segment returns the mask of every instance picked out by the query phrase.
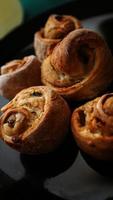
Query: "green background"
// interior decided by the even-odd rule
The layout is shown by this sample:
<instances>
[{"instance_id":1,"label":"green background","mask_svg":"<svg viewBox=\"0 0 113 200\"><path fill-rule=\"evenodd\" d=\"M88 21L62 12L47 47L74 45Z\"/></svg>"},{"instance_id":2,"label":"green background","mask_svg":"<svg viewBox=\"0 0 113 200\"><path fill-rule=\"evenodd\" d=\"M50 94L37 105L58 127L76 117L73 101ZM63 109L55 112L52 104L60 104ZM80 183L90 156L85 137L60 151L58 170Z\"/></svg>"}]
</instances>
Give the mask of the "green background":
<instances>
[{"instance_id":1,"label":"green background","mask_svg":"<svg viewBox=\"0 0 113 200\"><path fill-rule=\"evenodd\" d=\"M45 11L55 7L59 5L63 4L70 1L75 1L73 0L20 0L21 3L24 10L24 16L25 20L27 20Z\"/></svg>"}]
</instances>

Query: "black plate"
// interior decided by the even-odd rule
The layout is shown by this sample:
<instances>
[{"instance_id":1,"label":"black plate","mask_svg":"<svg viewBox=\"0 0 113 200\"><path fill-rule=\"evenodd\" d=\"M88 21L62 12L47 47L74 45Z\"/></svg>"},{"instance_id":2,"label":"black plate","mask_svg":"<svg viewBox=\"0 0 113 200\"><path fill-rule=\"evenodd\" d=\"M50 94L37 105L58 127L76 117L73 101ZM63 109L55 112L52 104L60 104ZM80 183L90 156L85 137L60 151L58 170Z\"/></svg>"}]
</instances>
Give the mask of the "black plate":
<instances>
[{"instance_id":1,"label":"black plate","mask_svg":"<svg viewBox=\"0 0 113 200\"><path fill-rule=\"evenodd\" d=\"M57 151L54 152L47 155L39 156L29 156L23 155L12 149L6 145L1 141L0 144L0 200L8 198L15 199L36 199L40 200L44 199L57 200L108 200L113 199L113 180L112 176L113 163L96 163L96 161L92 160L85 155L85 156L79 152L74 141L71 137L67 138ZM0 65L11 59L23 57L25 55L33 54L34 52L32 42L34 33L38 28L44 24L49 14L54 13L70 14L76 16L83 21L84 26L92 29L99 32L103 35L112 51L113 53L113 9L111 1L86 1L79 0L59 7L53 10L51 10L35 18L20 27L7 36L4 40L0 42ZM0 107L8 101L0 96ZM109 171L111 173L106 173Z\"/></svg>"}]
</instances>

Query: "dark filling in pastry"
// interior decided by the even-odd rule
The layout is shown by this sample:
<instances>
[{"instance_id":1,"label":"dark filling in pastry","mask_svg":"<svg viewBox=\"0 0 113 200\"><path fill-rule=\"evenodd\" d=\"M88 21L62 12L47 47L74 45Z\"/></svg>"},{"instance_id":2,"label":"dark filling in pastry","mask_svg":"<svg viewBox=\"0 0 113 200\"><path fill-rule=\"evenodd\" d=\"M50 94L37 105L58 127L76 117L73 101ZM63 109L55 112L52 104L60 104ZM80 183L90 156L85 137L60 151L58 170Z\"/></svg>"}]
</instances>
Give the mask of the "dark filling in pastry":
<instances>
[{"instance_id":1,"label":"dark filling in pastry","mask_svg":"<svg viewBox=\"0 0 113 200\"><path fill-rule=\"evenodd\" d=\"M81 127L85 126L86 121L85 120L86 116L83 110L79 110L78 115L79 113L79 122Z\"/></svg>"},{"instance_id":2,"label":"dark filling in pastry","mask_svg":"<svg viewBox=\"0 0 113 200\"><path fill-rule=\"evenodd\" d=\"M3 126L4 134L9 135L7 136L11 136L20 135L25 129L26 131L27 125L27 119L25 115L26 114L24 114L20 112L12 112L14 113L9 113L5 120L4 119Z\"/></svg>"},{"instance_id":3,"label":"dark filling in pastry","mask_svg":"<svg viewBox=\"0 0 113 200\"><path fill-rule=\"evenodd\" d=\"M63 17L60 15L55 15L55 19L59 21L61 21Z\"/></svg>"},{"instance_id":4,"label":"dark filling in pastry","mask_svg":"<svg viewBox=\"0 0 113 200\"><path fill-rule=\"evenodd\" d=\"M16 119L15 114L14 114L10 116L9 117L6 121L7 124L8 122L8 126L12 128L14 127Z\"/></svg>"},{"instance_id":5,"label":"dark filling in pastry","mask_svg":"<svg viewBox=\"0 0 113 200\"><path fill-rule=\"evenodd\" d=\"M35 92L35 90L31 95L31 96L36 97L41 97L42 95L43 94L39 92Z\"/></svg>"}]
</instances>

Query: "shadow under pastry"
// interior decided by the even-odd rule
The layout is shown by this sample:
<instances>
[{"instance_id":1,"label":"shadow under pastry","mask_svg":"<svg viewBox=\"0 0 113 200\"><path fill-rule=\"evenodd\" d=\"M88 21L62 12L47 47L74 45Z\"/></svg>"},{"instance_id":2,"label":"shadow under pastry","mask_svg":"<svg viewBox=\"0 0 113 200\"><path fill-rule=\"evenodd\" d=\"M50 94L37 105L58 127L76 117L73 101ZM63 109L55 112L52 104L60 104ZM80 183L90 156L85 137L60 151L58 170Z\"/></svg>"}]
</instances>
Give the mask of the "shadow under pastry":
<instances>
[{"instance_id":1,"label":"shadow under pastry","mask_svg":"<svg viewBox=\"0 0 113 200\"><path fill-rule=\"evenodd\" d=\"M31 155L21 154L20 156L22 163L25 168L26 172L26 175L35 176L40 176L40 177L45 179L46 178L56 176L66 170L72 165L76 158L78 153L78 149L74 140L73 139L72 135L69 133L62 144L54 151L46 154L38 155Z\"/></svg>"},{"instance_id":2,"label":"shadow under pastry","mask_svg":"<svg viewBox=\"0 0 113 200\"><path fill-rule=\"evenodd\" d=\"M25 180L21 180L21 181L15 183L9 187L4 189L5 190L0 191L1 198L4 199L8 198L14 200L16 196L16 200L25 199L23 198L30 199L35 199L36 197L37 196L39 200L45 199L54 200L66 200L63 198L59 197L54 194L53 194L48 191L43 189L43 188L39 190L33 186L29 183L28 184Z\"/></svg>"},{"instance_id":3,"label":"shadow under pastry","mask_svg":"<svg viewBox=\"0 0 113 200\"><path fill-rule=\"evenodd\" d=\"M89 155L81 150L80 151L82 156L88 165L90 167L98 173L104 176L107 176L113 178L113 161L98 160Z\"/></svg>"},{"instance_id":4,"label":"shadow under pastry","mask_svg":"<svg viewBox=\"0 0 113 200\"><path fill-rule=\"evenodd\" d=\"M2 190L2 192L0 189L1 197L1 198L5 199L7 198L11 198L12 200L16 198L18 200L24 197L29 199L33 199L37 196L39 200L45 199L54 200L65 200L61 197L59 197L54 194L50 193L49 191L44 188L44 183L46 178L48 178L52 176L56 176L60 173L61 173L67 169L72 165L76 158L78 153L78 149L75 142L70 134L69 133L63 144L59 146L59 148L53 152L43 155L32 155L20 154L20 160L23 165L25 169L25 174L23 178L18 181L14 181Z\"/></svg>"}]
</instances>

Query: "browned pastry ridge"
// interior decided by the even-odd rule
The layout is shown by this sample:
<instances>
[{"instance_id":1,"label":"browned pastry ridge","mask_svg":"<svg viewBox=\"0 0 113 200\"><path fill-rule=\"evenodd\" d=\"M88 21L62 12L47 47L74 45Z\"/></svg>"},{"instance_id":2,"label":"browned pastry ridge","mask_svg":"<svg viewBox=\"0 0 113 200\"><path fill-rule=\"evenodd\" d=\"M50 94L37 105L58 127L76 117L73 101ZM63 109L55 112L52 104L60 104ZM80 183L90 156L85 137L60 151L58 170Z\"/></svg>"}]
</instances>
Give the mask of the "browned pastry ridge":
<instances>
[{"instance_id":1,"label":"browned pastry ridge","mask_svg":"<svg viewBox=\"0 0 113 200\"><path fill-rule=\"evenodd\" d=\"M67 104L64 99L57 94L48 87L44 86L35 86L23 90L15 96L16 97L1 109L3 113L0 119L0 135L3 140L9 145L15 149L23 153L28 154L38 154L47 153L57 148L66 136L68 132L69 123L70 119L70 110Z\"/></svg>"},{"instance_id":2,"label":"browned pastry ridge","mask_svg":"<svg viewBox=\"0 0 113 200\"><path fill-rule=\"evenodd\" d=\"M83 151L97 159L104 160L113 160L113 93L109 93L95 99L78 108L73 112L71 121L72 129L74 137L77 142L78 145Z\"/></svg>"},{"instance_id":3,"label":"browned pastry ridge","mask_svg":"<svg viewBox=\"0 0 113 200\"><path fill-rule=\"evenodd\" d=\"M22 59L18 60L14 60L7 63L3 66L1 67L0 82L0 95L5 97L9 99L11 99L20 91L25 88L36 85L41 85L41 76L40 67L40 63L36 57L37 56L32 55L31 56L27 56Z\"/></svg>"},{"instance_id":4,"label":"browned pastry ridge","mask_svg":"<svg viewBox=\"0 0 113 200\"><path fill-rule=\"evenodd\" d=\"M37 56L41 63L43 61L45 57L46 57L51 53L53 49L56 45L59 42L70 32L73 30L77 29L82 27L81 22L76 18L72 16L64 15L50 15L50 16L47 21L44 27L39 31L35 33L34 40L34 44L35 52Z\"/></svg>"},{"instance_id":5,"label":"browned pastry ridge","mask_svg":"<svg viewBox=\"0 0 113 200\"><path fill-rule=\"evenodd\" d=\"M95 97L103 91L110 84L113 79L113 58L111 54L110 50L104 39L97 33L91 30L85 29L82 28L71 32L55 47L51 55L47 57L44 61L41 66L41 75L42 81L45 85L49 85L53 89L61 95L68 99L78 100L91 98Z\"/></svg>"}]
</instances>

